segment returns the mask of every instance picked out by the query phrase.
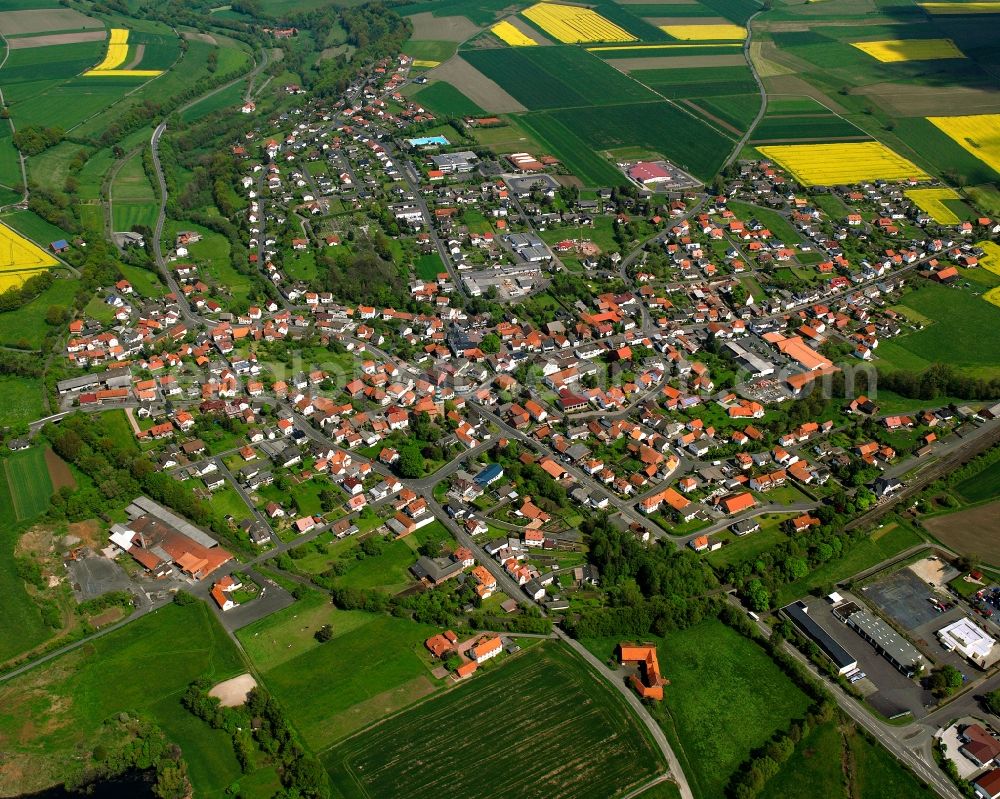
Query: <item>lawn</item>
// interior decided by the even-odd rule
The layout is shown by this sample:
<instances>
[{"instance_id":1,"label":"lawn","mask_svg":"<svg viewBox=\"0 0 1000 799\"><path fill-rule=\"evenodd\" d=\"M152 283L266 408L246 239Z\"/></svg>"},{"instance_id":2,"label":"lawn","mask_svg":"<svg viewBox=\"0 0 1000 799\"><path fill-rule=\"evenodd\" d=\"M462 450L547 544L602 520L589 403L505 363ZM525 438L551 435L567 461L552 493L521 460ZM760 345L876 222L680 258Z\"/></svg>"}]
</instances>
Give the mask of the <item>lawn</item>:
<instances>
[{"instance_id":1,"label":"lawn","mask_svg":"<svg viewBox=\"0 0 1000 799\"><path fill-rule=\"evenodd\" d=\"M7 773L20 775L14 791L34 791L51 784L74 771L74 762L93 745L95 733L104 721L120 711L146 712L171 733L183 750L193 775L204 782L195 784L196 793L215 794L228 785L235 773L215 751L221 741L188 724L188 712L180 706L179 695L191 681L202 676L217 681L245 671L243 659L206 605L200 602L188 606L168 605L45 665L0 685L0 730L8 763L17 765ZM134 675L129 679L108 679L113 673Z\"/></svg>"},{"instance_id":2,"label":"lawn","mask_svg":"<svg viewBox=\"0 0 1000 799\"><path fill-rule=\"evenodd\" d=\"M526 793L558 799L604 799L625 794L663 771L661 757L622 699L563 644L545 642L487 673L355 737L328 752L323 758L336 794L346 799L405 795L413 799L483 794L485 763L495 775L518 775L511 779L488 778L487 795L494 799L523 797Z\"/></svg>"},{"instance_id":3,"label":"lawn","mask_svg":"<svg viewBox=\"0 0 1000 799\"><path fill-rule=\"evenodd\" d=\"M922 370L933 363L949 363L957 369L971 375L988 379L1000 375L1000 364L996 357L995 337L983 333L1000 329L1000 309L966 290L927 283L903 297L904 305L934 322L921 330L885 342L879 347L877 365L886 368Z\"/></svg>"},{"instance_id":4,"label":"lawn","mask_svg":"<svg viewBox=\"0 0 1000 799\"><path fill-rule=\"evenodd\" d=\"M769 514L756 519L761 525L761 530L739 537L731 533L726 534L729 541L719 550L709 553L706 558L710 565L718 569L725 569L734 564L753 559L778 544L788 540L788 536L781 528L781 522L789 515ZM721 536L713 536L717 539Z\"/></svg>"},{"instance_id":5,"label":"lawn","mask_svg":"<svg viewBox=\"0 0 1000 799\"><path fill-rule=\"evenodd\" d=\"M236 302L246 302L249 296L250 286L249 277L239 272L233 267L230 257L230 246L228 241L223 235L188 222L178 222L169 224L171 236L180 230L198 231L203 235L200 241L189 245L189 260L199 265L204 281L210 285L214 284L219 286L221 290L230 292Z\"/></svg>"},{"instance_id":6,"label":"lawn","mask_svg":"<svg viewBox=\"0 0 1000 799\"><path fill-rule=\"evenodd\" d=\"M129 280L134 290L143 296L153 298L162 296L165 289L157 273L144 268L127 265L119 265L120 269L125 278Z\"/></svg>"},{"instance_id":7,"label":"lawn","mask_svg":"<svg viewBox=\"0 0 1000 799\"><path fill-rule=\"evenodd\" d=\"M673 632L657 640L660 664L669 683L665 690L663 725L696 797L714 799L725 795L725 788L733 772L755 748L765 743L776 731L785 729L793 718L802 717L809 705L809 699L780 670L760 647L715 619L708 619L686 630ZM610 657L618 641L609 638L585 642L588 647L602 658Z\"/></svg>"},{"instance_id":8,"label":"lawn","mask_svg":"<svg viewBox=\"0 0 1000 799\"><path fill-rule=\"evenodd\" d=\"M52 493L52 485L44 455L44 448L36 446L29 449L11 453L4 459L3 470L9 489L17 522L25 521L45 512L49 506L49 499Z\"/></svg>"},{"instance_id":9,"label":"lawn","mask_svg":"<svg viewBox=\"0 0 1000 799\"><path fill-rule=\"evenodd\" d=\"M445 271L444 265L440 257L437 253L429 253L420 256L415 260L414 265L417 277L423 280L436 280L438 274Z\"/></svg>"},{"instance_id":10,"label":"lawn","mask_svg":"<svg viewBox=\"0 0 1000 799\"><path fill-rule=\"evenodd\" d=\"M825 563L803 578L783 586L778 593L776 600L779 605L783 605L803 596L814 588L830 586L840 581L845 580L888 559L905 550L921 543L923 539L910 527L897 521L889 521L868 538L854 545L843 557Z\"/></svg>"},{"instance_id":11,"label":"lawn","mask_svg":"<svg viewBox=\"0 0 1000 799\"><path fill-rule=\"evenodd\" d=\"M438 688L422 653L423 640L438 632L437 628L379 614L354 613L346 617L332 610L328 620L334 630L335 639L324 644L288 643L298 654L264 672L265 681L309 746L319 750L388 714L404 707ZM287 611L272 622L272 617L239 632L242 641L257 636L284 638L295 634L283 628L307 626ZM265 649L262 653L266 660L275 660ZM313 608L307 618L315 621L316 614Z\"/></svg>"}]
</instances>

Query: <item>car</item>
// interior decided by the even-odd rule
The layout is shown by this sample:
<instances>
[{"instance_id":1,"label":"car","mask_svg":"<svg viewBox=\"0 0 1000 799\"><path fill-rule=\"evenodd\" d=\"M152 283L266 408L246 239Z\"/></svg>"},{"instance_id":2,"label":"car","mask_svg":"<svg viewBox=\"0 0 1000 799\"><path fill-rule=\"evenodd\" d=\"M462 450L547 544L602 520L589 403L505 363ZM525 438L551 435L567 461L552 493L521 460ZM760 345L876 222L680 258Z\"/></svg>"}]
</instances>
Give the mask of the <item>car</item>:
<instances>
[{"instance_id":1,"label":"car","mask_svg":"<svg viewBox=\"0 0 1000 799\"><path fill-rule=\"evenodd\" d=\"M865 672L856 672L850 679L850 683L853 684L863 679L867 676Z\"/></svg>"}]
</instances>

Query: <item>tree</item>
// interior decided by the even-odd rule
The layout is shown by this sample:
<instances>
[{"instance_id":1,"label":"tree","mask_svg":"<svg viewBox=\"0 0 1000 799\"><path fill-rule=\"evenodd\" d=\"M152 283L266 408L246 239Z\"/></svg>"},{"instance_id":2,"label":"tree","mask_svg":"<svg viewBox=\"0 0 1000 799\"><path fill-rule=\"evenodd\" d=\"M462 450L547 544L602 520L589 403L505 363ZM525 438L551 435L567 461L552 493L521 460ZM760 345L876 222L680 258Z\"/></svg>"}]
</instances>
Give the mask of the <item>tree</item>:
<instances>
[{"instance_id":1,"label":"tree","mask_svg":"<svg viewBox=\"0 0 1000 799\"><path fill-rule=\"evenodd\" d=\"M333 631L332 626L328 624L325 624L319 628L314 635L315 638L318 642L323 643L330 641L333 637Z\"/></svg>"},{"instance_id":2,"label":"tree","mask_svg":"<svg viewBox=\"0 0 1000 799\"><path fill-rule=\"evenodd\" d=\"M768 610L770 603L770 594L760 579L755 578L748 583L746 590L747 599L754 611L764 611Z\"/></svg>"},{"instance_id":3,"label":"tree","mask_svg":"<svg viewBox=\"0 0 1000 799\"><path fill-rule=\"evenodd\" d=\"M491 333L484 336L479 347L484 353L491 354L497 353L500 349L501 343L500 337L493 333Z\"/></svg>"},{"instance_id":4,"label":"tree","mask_svg":"<svg viewBox=\"0 0 1000 799\"><path fill-rule=\"evenodd\" d=\"M424 458L419 450L412 446L402 449L399 454L398 470L401 477L411 479L419 477L422 475L424 468Z\"/></svg>"},{"instance_id":5,"label":"tree","mask_svg":"<svg viewBox=\"0 0 1000 799\"><path fill-rule=\"evenodd\" d=\"M964 679L960 671L953 666L946 665L933 670L927 681L928 688L939 698L947 697L960 687L963 683Z\"/></svg>"},{"instance_id":6,"label":"tree","mask_svg":"<svg viewBox=\"0 0 1000 799\"><path fill-rule=\"evenodd\" d=\"M1000 716L1000 688L985 695L984 699L986 707L994 714Z\"/></svg>"}]
</instances>

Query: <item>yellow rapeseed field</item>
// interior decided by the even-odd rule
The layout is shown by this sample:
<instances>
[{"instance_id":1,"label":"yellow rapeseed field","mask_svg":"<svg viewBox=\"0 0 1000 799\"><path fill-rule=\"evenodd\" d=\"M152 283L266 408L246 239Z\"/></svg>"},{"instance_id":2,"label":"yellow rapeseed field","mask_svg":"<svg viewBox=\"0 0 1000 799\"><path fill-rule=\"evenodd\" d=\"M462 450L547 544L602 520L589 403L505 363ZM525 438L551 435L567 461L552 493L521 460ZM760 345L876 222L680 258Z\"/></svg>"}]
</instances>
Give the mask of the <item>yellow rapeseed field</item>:
<instances>
[{"instance_id":1,"label":"yellow rapeseed field","mask_svg":"<svg viewBox=\"0 0 1000 799\"><path fill-rule=\"evenodd\" d=\"M508 21L504 20L495 24L490 28L491 32L507 44L513 46L536 46L538 43L529 37L514 25Z\"/></svg>"},{"instance_id":2,"label":"yellow rapeseed field","mask_svg":"<svg viewBox=\"0 0 1000 799\"><path fill-rule=\"evenodd\" d=\"M1000 114L983 114L976 115L941 117L927 117L928 120L962 147L996 171L1000 173Z\"/></svg>"},{"instance_id":3,"label":"yellow rapeseed field","mask_svg":"<svg viewBox=\"0 0 1000 799\"><path fill-rule=\"evenodd\" d=\"M922 210L927 213L937 222L941 224L952 225L957 224L962 221L953 211L943 204L942 200L961 199L960 195L952 188L922 188L907 190L904 194Z\"/></svg>"},{"instance_id":4,"label":"yellow rapeseed field","mask_svg":"<svg viewBox=\"0 0 1000 799\"><path fill-rule=\"evenodd\" d=\"M681 48L687 49L696 48L731 47L737 48L743 46L738 43L710 43L704 44L674 43L672 44L651 44L629 45L623 48L616 46L604 46L590 47L586 48L588 52L592 52L609 51L618 49L633 50L657 50Z\"/></svg>"},{"instance_id":5,"label":"yellow rapeseed field","mask_svg":"<svg viewBox=\"0 0 1000 799\"><path fill-rule=\"evenodd\" d=\"M947 15L966 14L1000 14L1000 3L996 0L986 1L958 2L930 2L918 3L922 8L933 14Z\"/></svg>"},{"instance_id":6,"label":"yellow rapeseed field","mask_svg":"<svg viewBox=\"0 0 1000 799\"><path fill-rule=\"evenodd\" d=\"M129 31L125 29L111 29L107 53L102 62L92 69L84 72L84 76L91 77L99 76L110 77L154 77L162 74L162 70L139 70L117 69L125 63L129 53L128 42Z\"/></svg>"},{"instance_id":7,"label":"yellow rapeseed field","mask_svg":"<svg viewBox=\"0 0 1000 799\"><path fill-rule=\"evenodd\" d=\"M679 25L663 25L659 28L675 39L699 41L723 41L742 40L746 38L747 32L744 27L733 24L681 24Z\"/></svg>"},{"instance_id":8,"label":"yellow rapeseed field","mask_svg":"<svg viewBox=\"0 0 1000 799\"><path fill-rule=\"evenodd\" d=\"M0 224L0 292L19 285L32 276L59 263L54 257L6 225Z\"/></svg>"},{"instance_id":9,"label":"yellow rapeseed field","mask_svg":"<svg viewBox=\"0 0 1000 799\"><path fill-rule=\"evenodd\" d=\"M825 144L775 145L757 147L760 152L792 173L799 182L806 186L850 184L868 180L901 180L909 178L924 180L930 177L910 161L900 156L878 141Z\"/></svg>"},{"instance_id":10,"label":"yellow rapeseed field","mask_svg":"<svg viewBox=\"0 0 1000 799\"><path fill-rule=\"evenodd\" d=\"M1000 245L988 240L987 241L979 242L977 246L983 249L985 256L979 260L979 265L991 272L1000 275Z\"/></svg>"},{"instance_id":11,"label":"yellow rapeseed field","mask_svg":"<svg viewBox=\"0 0 1000 799\"><path fill-rule=\"evenodd\" d=\"M850 43L856 48L884 63L926 60L957 59L966 57L951 39L942 38L938 39L885 40Z\"/></svg>"},{"instance_id":12,"label":"yellow rapeseed field","mask_svg":"<svg viewBox=\"0 0 1000 799\"><path fill-rule=\"evenodd\" d=\"M561 5L556 3L540 2L522 11L523 16L540 27L547 33L562 42L569 43L616 41L621 42L638 41L636 37L589 8Z\"/></svg>"},{"instance_id":13,"label":"yellow rapeseed field","mask_svg":"<svg viewBox=\"0 0 1000 799\"><path fill-rule=\"evenodd\" d=\"M982 295L985 300L996 306L1000 307L1000 287L996 287L991 289Z\"/></svg>"},{"instance_id":14,"label":"yellow rapeseed field","mask_svg":"<svg viewBox=\"0 0 1000 799\"><path fill-rule=\"evenodd\" d=\"M415 59L411 62L413 67L424 68L433 68L439 66L440 62L435 60L421 59Z\"/></svg>"},{"instance_id":15,"label":"yellow rapeseed field","mask_svg":"<svg viewBox=\"0 0 1000 799\"><path fill-rule=\"evenodd\" d=\"M111 29L109 42L107 52L103 61L95 67L93 71L102 71L115 69L124 63L128 55L128 45L127 43L129 31L126 29Z\"/></svg>"}]
</instances>

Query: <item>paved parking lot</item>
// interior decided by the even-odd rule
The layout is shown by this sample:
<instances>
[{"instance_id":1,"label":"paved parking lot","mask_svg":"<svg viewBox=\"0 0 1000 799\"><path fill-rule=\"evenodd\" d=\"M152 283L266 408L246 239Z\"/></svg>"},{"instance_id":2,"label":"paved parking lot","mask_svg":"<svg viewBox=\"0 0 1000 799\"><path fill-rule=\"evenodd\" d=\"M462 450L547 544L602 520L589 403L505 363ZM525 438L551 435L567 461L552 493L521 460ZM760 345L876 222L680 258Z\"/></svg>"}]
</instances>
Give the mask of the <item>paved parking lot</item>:
<instances>
[{"instance_id":1,"label":"paved parking lot","mask_svg":"<svg viewBox=\"0 0 1000 799\"><path fill-rule=\"evenodd\" d=\"M915 574L908 568L902 568L885 578L862 589L863 596L889 616L906 631L914 631L941 616L932 603L933 594L930 588Z\"/></svg>"},{"instance_id":2,"label":"paved parking lot","mask_svg":"<svg viewBox=\"0 0 1000 799\"><path fill-rule=\"evenodd\" d=\"M78 601L82 602L99 596L110 591L127 590L133 585L125 571L114 561L99 555L87 555L75 561L68 561L67 568L74 593Z\"/></svg>"},{"instance_id":3,"label":"paved parking lot","mask_svg":"<svg viewBox=\"0 0 1000 799\"><path fill-rule=\"evenodd\" d=\"M891 717L901 712L910 711L915 719L919 719L926 715L925 705L933 702L932 694L921 687L917 681L908 679L883 657L876 652L873 647L858 634L834 616L830 604L823 600L815 598L805 598L810 617L848 651L858 661L858 667L869 676L856 685L866 696L869 703L885 716Z\"/></svg>"}]
</instances>

